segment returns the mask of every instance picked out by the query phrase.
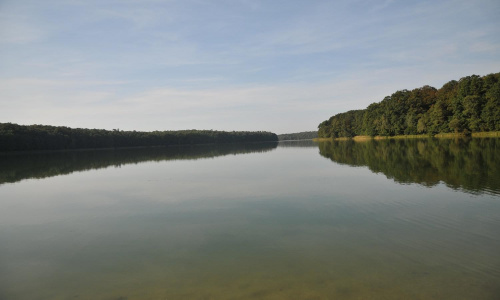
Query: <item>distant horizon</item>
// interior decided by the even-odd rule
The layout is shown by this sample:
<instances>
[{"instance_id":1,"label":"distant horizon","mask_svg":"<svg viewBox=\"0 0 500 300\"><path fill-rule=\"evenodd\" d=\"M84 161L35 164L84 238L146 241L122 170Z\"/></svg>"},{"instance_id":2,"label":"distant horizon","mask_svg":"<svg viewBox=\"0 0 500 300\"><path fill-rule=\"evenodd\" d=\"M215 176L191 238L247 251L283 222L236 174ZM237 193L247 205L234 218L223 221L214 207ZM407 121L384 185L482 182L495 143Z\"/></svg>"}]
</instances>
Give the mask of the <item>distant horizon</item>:
<instances>
[{"instance_id":1,"label":"distant horizon","mask_svg":"<svg viewBox=\"0 0 500 300\"><path fill-rule=\"evenodd\" d=\"M166 2L153 0L136 1L116 1L4 0L0 5L0 121L24 125L38 124L65 127L153 131L177 130L266 131L281 134L315 131L320 123L338 113L364 108L399 90L410 90L427 85L439 88L447 82L471 75L483 76L500 71L500 2L487 0L388 1L374 3L369 1L263 1L212 1L174 0Z\"/></svg>"}]
</instances>

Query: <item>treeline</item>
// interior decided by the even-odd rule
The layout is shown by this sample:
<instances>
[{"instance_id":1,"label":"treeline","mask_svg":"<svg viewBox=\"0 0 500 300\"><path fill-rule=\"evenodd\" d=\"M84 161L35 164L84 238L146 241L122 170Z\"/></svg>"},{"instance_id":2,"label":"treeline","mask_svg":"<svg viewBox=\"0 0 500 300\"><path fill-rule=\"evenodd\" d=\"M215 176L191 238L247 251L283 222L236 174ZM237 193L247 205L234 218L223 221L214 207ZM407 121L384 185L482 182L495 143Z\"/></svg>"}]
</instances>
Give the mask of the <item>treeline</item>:
<instances>
[{"instance_id":1,"label":"treeline","mask_svg":"<svg viewBox=\"0 0 500 300\"><path fill-rule=\"evenodd\" d=\"M282 134L278 135L278 139L281 141L290 140L310 140L318 137L318 132L316 131L307 131L309 132L290 133L286 134Z\"/></svg>"},{"instance_id":2,"label":"treeline","mask_svg":"<svg viewBox=\"0 0 500 300\"><path fill-rule=\"evenodd\" d=\"M344 141L332 141L319 143L320 154L336 163L354 166L367 166L372 172L385 174L389 178L401 183L417 183L429 187L439 184L443 182L448 186L455 189L461 189L476 194L480 194L486 191L495 194L500 194L500 171L500 158L498 151L500 144L500 138L477 138L443 139L431 138L427 139L399 139L369 140L361 142L356 142L352 140Z\"/></svg>"},{"instance_id":3,"label":"treeline","mask_svg":"<svg viewBox=\"0 0 500 300\"><path fill-rule=\"evenodd\" d=\"M237 143L259 142L278 141L277 135L269 132L261 132L235 131L231 132L207 130L156 131L150 132L95 129L70 128L66 127L41 125L31 125L27 126L8 123L0 123L0 151L43 150L63 150L76 149L99 148L135 147L202 144Z\"/></svg>"},{"instance_id":4,"label":"treeline","mask_svg":"<svg viewBox=\"0 0 500 300\"><path fill-rule=\"evenodd\" d=\"M360 135L382 136L447 133L449 132L469 134L473 132L488 131L500 131L500 72L482 77L475 75L464 77L458 81L452 80L438 90L430 86L426 86L412 90L404 90L395 92L378 103L374 103L362 110L354 110L338 114L323 122L318 127L318 135L323 138L352 137Z\"/></svg>"},{"instance_id":5,"label":"treeline","mask_svg":"<svg viewBox=\"0 0 500 300\"><path fill-rule=\"evenodd\" d=\"M267 142L263 143L234 143L203 145L187 145L164 147L129 148L98 150L51 152L41 152L15 153L0 155L0 184L17 182L26 179L34 178L38 179L66 174L110 167L118 167L129 164L136 164L150 161L161 162L159 161L193 160L220 157L220 156L253 153L261 153L274 150L278 146L278 142Z\"/></svg>"}]
</instances>

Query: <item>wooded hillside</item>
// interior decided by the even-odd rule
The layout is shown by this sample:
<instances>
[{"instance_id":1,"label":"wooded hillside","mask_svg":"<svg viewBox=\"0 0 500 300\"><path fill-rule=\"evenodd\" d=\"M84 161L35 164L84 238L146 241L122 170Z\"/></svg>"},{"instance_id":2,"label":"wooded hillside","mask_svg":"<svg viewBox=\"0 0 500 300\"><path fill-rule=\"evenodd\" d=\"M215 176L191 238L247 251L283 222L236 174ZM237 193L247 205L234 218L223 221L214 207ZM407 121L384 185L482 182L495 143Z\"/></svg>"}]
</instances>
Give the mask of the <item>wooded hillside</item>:
<instances>
[{"instance_id":1,"label":"wooded hillside","mask_svg":"<svg viewBox=\"0 0 500 300\"><path fill-rule=\"evenodd\" d=\"M475 75L464 77L458 81L452 80L438 90L430 86L426 86L412 90L402 90L384 98L381 102L372 104L362 110L354 110L338 114L323 122L318 127L318 135L323 138L352 137L359 135L379 136L386 136L420 134L431 134L452 132L469 134L470 132L489 131L500 131L500 72L482 77Z\"/></svg>"}]
</instances>

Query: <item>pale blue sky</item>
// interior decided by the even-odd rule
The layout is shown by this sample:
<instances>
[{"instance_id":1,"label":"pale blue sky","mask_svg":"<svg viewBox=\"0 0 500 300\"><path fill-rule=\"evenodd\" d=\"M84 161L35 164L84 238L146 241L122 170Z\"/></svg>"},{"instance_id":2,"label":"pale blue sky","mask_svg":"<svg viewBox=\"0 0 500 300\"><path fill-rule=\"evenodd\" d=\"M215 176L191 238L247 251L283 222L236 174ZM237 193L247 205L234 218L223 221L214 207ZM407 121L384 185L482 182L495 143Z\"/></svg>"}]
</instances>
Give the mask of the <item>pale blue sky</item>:
<instances>
[{"instance_id":1,"label":"pale blue sky","mask_svg":"<svg viewBox=\"0 0 500 300\"><path fill-rule=\"evenodd\" d=\"M428 84L438 88L448 81L472 74L483 75L500 71L500 0L453 1L370 1L220 0L216 1L188 0L110 0L0 0L0 122L59 125L74 127L137 130L211 129L218 130L265 130L280 133L316 130L319 123L337 113L353 109L360 109L398 90L416 88Z\"/></svg>"}]
</instances>

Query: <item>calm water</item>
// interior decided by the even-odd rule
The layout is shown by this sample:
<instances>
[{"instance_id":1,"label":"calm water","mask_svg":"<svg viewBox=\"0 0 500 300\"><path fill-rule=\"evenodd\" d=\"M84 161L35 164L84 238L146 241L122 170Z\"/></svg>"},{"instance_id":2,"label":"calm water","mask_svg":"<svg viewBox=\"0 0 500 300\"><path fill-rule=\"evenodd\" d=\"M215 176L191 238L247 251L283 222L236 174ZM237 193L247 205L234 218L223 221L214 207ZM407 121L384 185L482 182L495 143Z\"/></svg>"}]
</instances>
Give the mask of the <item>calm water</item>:
<instances>
[{"instance_id":1,"label":"calm water","mask_svg":"<svg viewBox=\"0 0 500 300\"><path fill-rule=\"evenodd\" d=\"M500 139L476 139L472 140L422 140L324 143L300 142L216 147L206 146L71 152L0 156L0 299L101 299L105 300L162 299L500 299Z\"/></svg>"}]
</instances>

